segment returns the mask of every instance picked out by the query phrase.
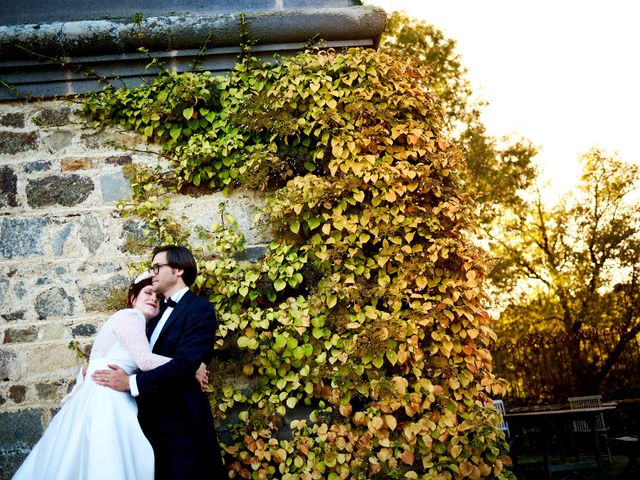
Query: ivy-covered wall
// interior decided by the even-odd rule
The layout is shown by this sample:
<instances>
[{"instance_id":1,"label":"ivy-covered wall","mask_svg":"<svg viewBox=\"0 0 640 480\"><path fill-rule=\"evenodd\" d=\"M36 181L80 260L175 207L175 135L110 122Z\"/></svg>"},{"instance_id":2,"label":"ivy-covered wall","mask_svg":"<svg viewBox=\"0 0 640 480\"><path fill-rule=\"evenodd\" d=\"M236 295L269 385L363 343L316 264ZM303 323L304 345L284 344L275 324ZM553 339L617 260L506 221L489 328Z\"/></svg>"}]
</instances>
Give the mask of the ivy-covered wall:
<instances>
[{"instance_id":1,"label":"ivy-covered wall","mask_svg":"<svg viewBox=\"0 0 640 480\"><path fill-rule=\"evenodd\" d=\"M430 91L428 72L374 51L353 50L343 53L313 51L266 65L248 57L226 78L166 72L147 88L103 93L87 100L85 110L98 125L120 124L163 146L171 168L132 171L134 199L124 213L145 219L159 241L184 241L184 223L169 216L168 194L232 193L239 188L258 190L265 196L265 207L255 218L272 240L263 256L252 262L243 259L245 239L230 216L201 234L199 289L215 303L220 319L211 401L222 430L227 466L239 478L343 478L508 478L506 446L489 398L504 392L504 385L492 375L489 348L495 340L483 302L484 255L473 243L475 221L473 201L465 192L462 156L441 131L442 115L438 100Z\"/></svg>"},{"instance_id":2,"label":"ivy-covered wall","mask_svg":"<svg viewBox=\"0 0 640 480\"><path fill-rule=\"evenodd\" d=\"M464 159L441 131L442 118L438 100L430 91L428 73L374 51L354 50L343 53L316 51L266 64L247 57L224 79L193 73L177 75L166 71L151 84L135 90L111 91L86 98L83 105L59 102L7 103L0 105L0 248L1 254L0 443L2 476L7 479L49 420L79 366L69 342L86 349L131 275L129 264L141 269L150 245L167 242L190 243L198 254L201 271L196 287L216 305L220 321L210 398L219 424L229 471L239 478L328 479L347 478L509 478L507 451L489 398L504 391L504 385L492 375L489 348L495 340L483 303L484 255L474 244L474 208L462 181Z\"/></svg>"}]
</instances>

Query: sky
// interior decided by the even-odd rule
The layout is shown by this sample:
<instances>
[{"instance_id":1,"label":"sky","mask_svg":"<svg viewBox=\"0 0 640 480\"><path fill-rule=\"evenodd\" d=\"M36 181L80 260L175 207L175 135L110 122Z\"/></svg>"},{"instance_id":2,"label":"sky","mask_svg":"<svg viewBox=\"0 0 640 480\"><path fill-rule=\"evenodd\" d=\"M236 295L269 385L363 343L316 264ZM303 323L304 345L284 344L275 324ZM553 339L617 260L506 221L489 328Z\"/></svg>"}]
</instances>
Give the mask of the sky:
<instances>
[{"instance_id":1,"label":"sky","mask_svg":"<svg viewBox=\"0 0 640 480\"><path fill-rule=\"evenodd\" d=\"M489 133L496 136L511 135L526 137L541 149L536 159L551 194L559 195L574 187L580 174L579 155L596 146L609 153L617 152L624 161L640 164L640 29L638 25L640 3L635 0L369 0L364 3L382 6L386 11L400 10L431 23L457 42L457 51L468 71L468 76L478 96L489 103L482 116Z\"/></svg>"}]
</instances>

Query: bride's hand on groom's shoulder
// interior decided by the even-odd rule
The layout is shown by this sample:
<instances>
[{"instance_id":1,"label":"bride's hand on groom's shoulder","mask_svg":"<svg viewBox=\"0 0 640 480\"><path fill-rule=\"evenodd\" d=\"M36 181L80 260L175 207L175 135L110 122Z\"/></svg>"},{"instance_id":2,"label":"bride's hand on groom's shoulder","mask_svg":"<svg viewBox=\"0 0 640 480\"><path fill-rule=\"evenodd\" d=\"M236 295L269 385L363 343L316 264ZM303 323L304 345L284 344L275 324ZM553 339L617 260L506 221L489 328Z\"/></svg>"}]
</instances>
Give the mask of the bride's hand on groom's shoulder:
<instances>
[{"instance_id":1,"label":"bride's hand on groom's shoulder","mask_svg":"<svg viewBox=\"0 0 640 480\"><path fill-rule=\"evenodd\" d=\"M117 391L129 391L129 375L120 367L118 365L108 364L109 370L96 370L91 376L92 379L96 384L110 388Z\"/></svg>"}]
</instances>

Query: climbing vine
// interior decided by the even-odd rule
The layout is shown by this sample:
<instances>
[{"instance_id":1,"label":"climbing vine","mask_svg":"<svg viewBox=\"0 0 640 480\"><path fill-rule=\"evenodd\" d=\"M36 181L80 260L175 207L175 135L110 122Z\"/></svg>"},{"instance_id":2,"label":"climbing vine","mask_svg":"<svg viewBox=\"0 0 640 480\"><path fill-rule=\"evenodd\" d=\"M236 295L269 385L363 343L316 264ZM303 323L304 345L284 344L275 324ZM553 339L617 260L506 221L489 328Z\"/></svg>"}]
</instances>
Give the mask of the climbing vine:
<instances>
[{"instance_id":1,"label":"climbing vine","mask_svg":"<svg viewBox=\"0 0 640 480\"><path fill-rule=\"evenodd\" d=\"M130 171L135 199L122 210L145 218L159 241L175 240L180 228L164 214L169 195L194 189L230 191L239 187L257 189L267 194L266 206L257 219L273 238L259 262L240 261L245 241L235 222L221 211L222 222L206 232L197 286L217 307L220 323L214 372L220 375L211 391L212 409L227 431L225 458L231 477L299 479L405 479L511 478L505 442L489 397L504 393L504 384L493 376L489 348L496 339L483 305L482 281L486 268L483 253L473 244L474 208L459 179L464 163L458 151L442 133L442 111L429 86L428 72L372 50L355 49L344 52L310 51L269 64L247 57L222 79L202 73L163 73L153 82L140 88L99 93L86 98L85 111L97 124L118 123L161 145L170 159L171 169Z\"/></svg>"}]
</instances>

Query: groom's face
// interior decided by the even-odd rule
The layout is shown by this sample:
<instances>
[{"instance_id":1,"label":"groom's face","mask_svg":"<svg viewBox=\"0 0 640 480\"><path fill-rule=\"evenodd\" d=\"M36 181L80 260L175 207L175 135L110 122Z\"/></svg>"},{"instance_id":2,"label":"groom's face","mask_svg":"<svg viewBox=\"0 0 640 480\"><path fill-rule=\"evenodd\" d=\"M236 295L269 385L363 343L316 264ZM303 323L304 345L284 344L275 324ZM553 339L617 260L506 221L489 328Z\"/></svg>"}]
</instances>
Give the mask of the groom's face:
<instances>
[{"instance_id":1,"label":"groom's face","mask_svg":"<svg viewBox=\"0 0 640 480\"><path fill-rule=\"evenodd\" d=\"M167 264L167 253L163 251L154 256L152 263L152 269L157 266L158 270L158 273L152 273L152 284L154 292L167 296L172 293L180 277L176 274L178 270Z\"/></svg>"}]
</instances>

